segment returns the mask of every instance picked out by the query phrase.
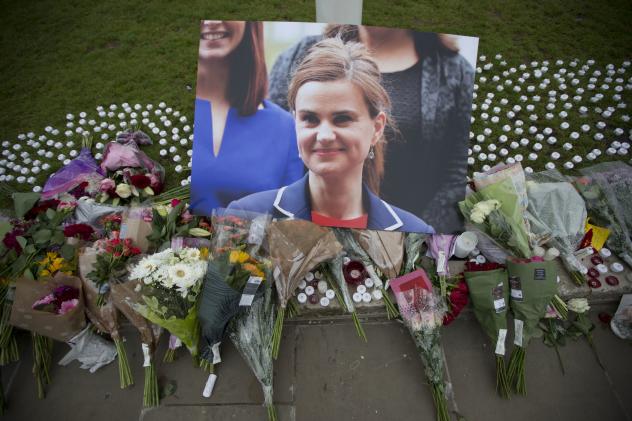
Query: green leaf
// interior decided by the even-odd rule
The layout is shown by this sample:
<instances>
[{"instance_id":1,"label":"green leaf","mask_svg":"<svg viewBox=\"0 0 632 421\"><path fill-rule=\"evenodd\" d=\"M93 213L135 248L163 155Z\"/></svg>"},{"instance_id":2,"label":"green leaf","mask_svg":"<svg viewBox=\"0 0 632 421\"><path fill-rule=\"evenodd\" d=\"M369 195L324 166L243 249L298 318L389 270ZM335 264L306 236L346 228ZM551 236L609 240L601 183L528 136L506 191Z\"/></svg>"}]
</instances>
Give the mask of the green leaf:
<instances>
[{"instance_id":1,"label":"green leaf","mask_svg":"<svg viewBox=\"0 0 632 421\"><path fill-rule=\"evenodd\" d=\"M26 239L27 238L25 238L21 236L17 236L16 239L21 248L24 250L26 249L28 243Z\"/></svg>"},{"instance_id":2,"label":"green leaf","mask_svg":"<svg viewBox=\"0 0 632 421\"><path fill-rule=\"evenodd\" d=\"M23 276L31 280L34 280L35 278L30 268L26 268L23 274Z\"/></svg>"},{"instance_id":3,"label":"green leaf","mask_svg":"<svg viewBox=\"0 0 632 421\"><path fill-rule=\"evenodd\" d=\"M67 260L71 260L74 258L75 252L75 247L71 245L67 244L65 244L60 248L60 253L63 258Z\"/></svg>"},{"instance_id":4,"label":"green leaf","mask_svg":"<svg viewBox=\"0 0 632 421\"><path fill-rule=\"evenodd\" d=\"M36 249L34 245L33 244L29 244L23 249L24 254L28 255L33 254L36 252Z\"/></svg>"},{"instance_id":5,"label":"green leaf","mask_svg":"<svg viewBox=\"0 0 632 421\"><path fill-rule=\"evenodd\" d=\"M120 197L119 199L118 197L114 199L112 203L114 207L115 206L118 206L120 201Z\"/></svg>"},{"instance_id":6,"label":"green leaf","mask_svg":"<svg viewBox=\"0 0 632 421\"><path fill-rule=\"evenodd\" d=\"M52 221L55 217L56 215L56 211L51 208L50 208L46 210L46 217L50 220Z\"/></svg>"},{"instance_id":7,"label":"green leaf","mask_svg":"<svg viewBox=\"0 0 632 421\"><path fill-rule=\"evenodd\" d=\"M0 221L0 238L4 238L6 234L12 230L12 226L10 222L6 221Z\"/></svg>"},{"instance_id":8,"label":"green leaf","mask_svg":"<svg viewBox=\"0 0 632 421\"><path fill-rule=\"evenodd\" d=\"M51 243L57 245L61 245L65 243L65 237L62 230L55 230L53 234L51 239Z\"/></svg>"},{"instance_id":9,"label":"green leaf","mask_svg":"<svg viewBox=\"0 0 632 421\"><path fill-rule=\"evenodd\" d=\"M17 218L23 218L26 213L38 202L41 196L39 193L30 192L26 193L13 193L14 208L15 212Z\"/></svg>"},{"instance_id":10,"label":"green leaf","mask_svg":"<svg viewBox=\"0 0 632 421\"><path fill-rule=\"evenodd\" d=\"M36 244L44 244L48 243L51 239L52 235L52 231L49 229L42 229L40 230L39 230L33 234L33 239Z\"/></svg>"}]
</instances>

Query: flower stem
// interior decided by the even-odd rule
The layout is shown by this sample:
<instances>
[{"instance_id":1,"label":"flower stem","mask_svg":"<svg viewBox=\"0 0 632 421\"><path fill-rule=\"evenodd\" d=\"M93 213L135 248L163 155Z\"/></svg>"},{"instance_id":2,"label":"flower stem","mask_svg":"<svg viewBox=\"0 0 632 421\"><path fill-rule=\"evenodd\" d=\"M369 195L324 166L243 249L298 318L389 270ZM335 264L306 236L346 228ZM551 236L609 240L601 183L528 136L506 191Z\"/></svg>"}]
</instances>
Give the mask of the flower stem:
<instances>
[{"instance_id":1,"label":"flower stem","mask_svg":"<svg viewBox=\"0 0 632 421\"><path fill-rule=\"evenodd\" d=\"M566 303L556 294L553 298L550 304L554 307L556 311L564 321L568 319L568 308Z\"/></svg>"},{"instance_id":2,"label":"flower stem","mask_svg":"<svg viewBox=\"0 0 632 421\"><path fill-rule=\"evenodd\" d=\"M366 342L368 342L366 335L357 315L358 314L354 311L351 313L352 317L358 336Z\"/></svg>"},{"instance_id":3,"label":"flower stem","mask_svg":"<svg viewBox=\"0 0 632 421\"><path fill-rule=\"evenodd\" d=\"M385 305L387 313L387 316L389 320L394 319L400 316L398 309L394 304L390 296L387 291L383 288L381 288L382 295Z\"/></svg>"},{"instance_id":4,"label":"flower stem","mask_svg":"<svg viewBox=\"0 0 632 421\"><path fill-rule=\"evenodd\" d=\"M510 358L508 370L508 379L510 384L514 384L516 392L523 395L526 395L525 372L525 362L526 350L522 347L514 347Z\"/></svg>"},{"instance_id":5,"label":"flower stem","mask_svg":"<svg viewBox=\"0 0 632 421\"><path fill-rule=\"evenodd\" d=\"M285 307L279 306L277 310L277 315L275 320L273 333L272 338L272 355L274 359L277 359L279 351L282 333L285 314Z\"/></svg>"},{"instance_id":6,"label":"flower stem","mask_svg":"<svg viewBox=\"0 0 632 421\"><path fill-rule=\"evenodd\" d=\"M436 417L437 421L450 421L450 418L447 406L447 402L443 391L443 387L438 384L432 384L432 393L436 411L437 415Z\"/></svg>"},{"instance_id":7,"label":"flower stem","mask_svg":"<svg viewBox=\"0 0 632 421\"><path fill-rule=\"evenodd\" d=\"M201 358L198 363L199 366L205 373L212 374L214 373L214 364L207 360L203 358Z\"/></svg>"},{"instance_id":8,"label":"flower stem","mask_svg":"<svg viewBox=\"0 0 632 421\"><path fill-rule=\"evenodd\" d=\"M144 407L154 407L159 405L159 400L158 387L156 373L154 365L152 361L149 366L145 367L145 381L144 388L143 403Z\"/></svg>"},{"instance_id":9,"label":"flower stem","mask_svg":"<svg viewBox=\"0 0 632 421\"><path fill-rule=\"evenodd\" d=\"M498 393L502 398L506 399L510 399L510 387L509 382L507 377L507 373L504 356L500 355L496 355L496 366L497 370L496 383L496 389Z\"/></svg>"},{"instance_id":10,"label":"flower stem","mask_svg":"<svg viewBox=\"0 0 632 421\"><path fill-rule=\"evenodd\" d=\"M163 362L167 363L171 363L175 361L176 357L176 349L174 348L168 348L165 353L163 358Z\"/></svg>"},{"instance_id":11,"label":"flower stem","mask_svg":"<svg viewBox=\"0 0 632 421\"><path fill-rule=\"evenodd\" d=\"M128 360L124 343L122 340L119 339L114 341L116 347L118 358L119 373L120 381L120 385L121 389L126 388L134 384L133 378L131 372Z\"/></svg>"},{"instance_id":12,"label":"flower stem","mask_svg":"<svg viewBox=\"0 0 632 421\"><path fill-rule=\"evenodd\" d=\"M38 391L38 398L41 399L45 398L46 393L45 386L51 383L50 371L50 366L52 359L52 354L53 342L51 339L35 333L32 333L33 349L33 354L34 362L32 370L36 380Z\"/></svg>"},{"instance_id":13,"label":"flower stem","mask_svg":"<svg viewBox=\"0 0 632 421\"><path fill-rule=\"evenodd\" d=\"M273 404L268 404L267 407L268 421L277 421L277 417L275 408Z\"/></svg>"}]
</instances>

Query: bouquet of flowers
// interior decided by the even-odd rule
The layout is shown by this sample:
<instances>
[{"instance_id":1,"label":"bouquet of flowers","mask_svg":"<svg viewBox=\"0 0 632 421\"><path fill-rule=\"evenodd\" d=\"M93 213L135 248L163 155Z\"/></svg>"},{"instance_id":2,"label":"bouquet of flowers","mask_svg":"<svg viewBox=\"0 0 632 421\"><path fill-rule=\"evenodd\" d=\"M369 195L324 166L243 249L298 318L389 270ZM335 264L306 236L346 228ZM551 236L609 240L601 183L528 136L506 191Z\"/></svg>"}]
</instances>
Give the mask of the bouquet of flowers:
<instances>
[{"instance_id":1,"label":"bouquet of flowers","mask_svg":"<svg viewBox=\"0 0 632 421\"><path fill-rule=\"evenodd\" d=\"M42 199L49 199L56 197L64 193L70 192L75 198L94 195L98 189L99 184L103 177L103 173L91 153L92 139L84 135L82 142L82 148L78 156L49 177L42 190Z\"/></svg>"},{"instance_id":2,"label":"bouquet of flowers","mask_svg":"<svg viewBox=\"0 0 632 421\"><path fill-rule=\"evenodd\" d=\"M584 265L575 257L574 252L577 248L584 234L585 221L587 216L586 207L583 199L569 182L565 181L563 176L555 171L546 171L531 176L531 180L527 184L527 190L529 201L527 216L530 222L531 232L540 237L550 237L548 243L561 251L562 261L576 283L580 286L585 281L582 273L587 271Z\"/></svg>"},{"instance_id":3,"label":"bouquet of flowers","mask_svg":"<svg viewBox=\"0 0 632 421\"><path fill-rule=\"evenodd\" d=\"M273 355L276 360L278 355L286 307L300 281L308 272L319 264L331 259L342 251L342 247L331 230L304 220L284 220L271 223L268 232L268 240L271 260L273 265L273 274L279 302L278 304L273 337Z\"/></svg>"},{"instance_id":4,"label":"bouquet of flowers","mask_svg":"<svg viewBox=\"0 0 632 421\"><path fill-rule=\"evenodd\" d=\"M82 281L85 299L85 309L86 315L99 332L103 332L109 334L114 342L118 358L118 362L120 386L122 389L130 386L134 383L127 356L125 345L119 329L118 317L118 312L110 295L105 305L99 305L97 302L100 296L99 289L94 282L87 277L87 274L93 271L97 258L98 251L93 247L83 248L78 258L79 274Z\"/></svg>"},{"instance_id":5,"label":"bouquet of flowers","mask_svg":"<svg viewBox=\"0 0 632 421\"><path fill-rule=\"evenodd\" d=\"M251 304L246 297L245 285L249 285L249 297L253 298L258 286L265 281L265 262L259 250L264 238L265 228L269 221L269 216L250 214L225 210L216 210L212 218L214 228L217 232L214 241L212 254L204 281L199 306L199 317L202 334L202 342L200 357L202 367L211 371L208 384L216 379L214 375L214 365L222 361L219 348L228 323L240 310ZM209 385L206 395L210 396L212 389Z\"/></svg>"},{"instance_id":6,"label":"bouquet of flowers","mask_svg":"<svg viewBox=\"0 0 632 421\"><path fill-rule=\"evenodd\" d=\"M521 394L526 394L525 375L525 368L524 363L528 344L532 337L536 336L538 332L538 323L545 315L547 307L557 292L557 271L554 261L522 261L517 259L507 261L509 280L512 290L510 303L514 318L515 335L514 340L514 348L511 355L508 368L508 379L510 384L515 384L516 391ZM513 292L519 288L521 293Z\"/></svg>"},{"instance_id":7,"label":"bouquet of flowers","mask_svg":"<svg viewBox=\"0 0 632 421\"><path fill-rule=\"evenodd\" d=\"M444 358L440 340L440 330L445 311L445 304L441 297L433 291L432 284L423 270L419 269L404 276L391 280L391 285L397 301L402 318L414 341L424 364L426 377L432 388L432 392L437 413L437 420L446 421L450 420L445 394L446 386L444 380Z\"/></svg>"},{"instance_id":8,"label":"bouquet of flowers","mask_svg":"<svg viewBox=\"0 0 632 421\"><path fill-rule=\"evenodd\" d=\"M529 243L529 237L527 228L524 223L523 210L520 202L520 198L511 180L507 178L497 183L489 185L476 192L470 194L464 201L458 204L466 220L473 224L476 229L484 233L492 238L512 254L519 257L530 258L532 254Z\"/></svg>"},{"instance_id":9,"label":"bouquet of flowers","mask_svg":"<svg viewBox=\"0 0 632 421\"><path fill-rule=\"evenodd\" d=\"M452 235L438 234L434 234L429 237L428 244L428 254L436 261L436 270L440 285L441 296L445 299L447 295L447 284L446 280L450 276L448 262L450 258L454 253L455 244L456 240L456 236Z\"/></svg>"},{"instance_id":10,"label":"bouquet of flowers","mask_svg":"<svg viewBox=\"0 0 632 421\"><path fill-rule=\"evenodd\" d=\"M121 277L127 273L126 265L130 258L141 253L140 249L134 246L131 239L122 240L117 238L115 239L104 239L94 243L98 251L97 259L94 270L86 275L93 281L99 290L97 302L100 306L106 304L106 296L109 289L109 282Z\"/></svg>"},{"instance_id":11,"label":"bouquet of flowers","mask_svg":"<svg viewBox=\"0 0 632 421\"><path fill-rule=\"evenodd\" d=\"M266 284L263 296L255 299L252 305L248 311L243 312L233 319L229 331L229 336L233 343L252 370L262 386L264 395L264 401L268 414L268 421L273 421L277 419L273 401L273 372L272 339L274 324L274 312L273 293L270 283Z\"/></svg>"},{"instance_id":12,"label":"bouquet of flowers","mask_svg":"<svg viewBox=\"0 0 632 421\"><path fill-rule=\"evenodd\" d=\"M80 223L78 224L74 224L66 225L63 231L68 243L76 245L81 241L89 241L93 239L95 235L95 231L91 225Z\"/></svg>"},{"instance_id":13,"label":"bouquet of flowers","mask_svg":"<svg viewBox=\"0 0 632 421\"><path fill-rule=\"evenodd\" d=\"M103 174L108 174L100 183L97 199L100 203L110 202L115 206L122 204L133 203L137 204L160 193L163 189L164 175L164 169L158 163L147 156L144 152L140 151L136 141L126 141L122 143L111 142L106 146L100 168Z\"/></svg>"},{"instance_id":14,"label":"bouquet of flowers","mask_svg":"<svg viewBox=\"0 0 632 421\"><path fill-rule=\"evenodd\" d=\"M509 398L510 389L505 366L505 341L507 333L507 311L509 304L509 282L506 269L501 265L494 263L479 264L472 262L467 262L464 274L469 290L476 318L483 329L495 345L496 365L497 370L496 381L497 392L504 398ZM519 280L514 279L511 288L512 294L519 298L523 295Z\"/></svg>"},{"instance_id":15,"label":"bouquet of flowers","mask_svg":"<svg viewBox=\"0 0 632 421\"><path fill-rule=\"evenodd\" d=\"M15 296L10 321L12 325L28 330L32 332L34 351L34 363L33 372L36 378L38 389L38 396L42 399L45 395L45 385L51 382L49 369L52 358L52 339L66 342L72 338L85 327L84 304L80 279L57 271L54 278L48 277L43 277L38 280L23 278L17 280Z\"/></svg>"},{"instance_id":16,"label":"bouquet of flowers","mask_svg":"<svg viewBox=\"0 0 632 421\"><path fill-rule=\"evenodd\" d=\"M195 358L198 352L199 330L197 315L197 297L201 288L201 282L206 272L208 252L192 248L185 248L177 251L170 249L145 257L131 270L129 278L133 280L137 279L142 281L140 291L143 301L134 305L135 310L148 320L162 327L178 338Z\"/></svg>"},{"instance_id":17,"label":"bouquet of flowers","mask_svg":"<svg viewBox=\"0 0 632 421\"><path fill-rule=\"evenodd\" d=\"M421 255L421 251L422 247L426 241L428 236L427 234L413 233L407 233L405 237L404 244L404 252L405 258L403 270L400 274L406 274L411 272L416 269L417 263Z\"/></svg>"},{"instance_id":18,"label":"bouquet of flowers","mask_svg":"<svg viewBox=\"0 0 632 421\"><path fill-rule=\"evenodd\" d=\"M143 355L143 364L145 377L144 382L143 405L146 407L156 407L159 403L159 392L155 366L153 357L161 332L161 328L152 324L134 309L140 304L145 303L140 292L142 288L142 281L136 280L131 281L111 284L111 297L112 301L118 310L136 327L140 334L141 340L141 348Z\"/></svg>"},{"instance_id":19,"label":"bouquet of flowers","mask_svg":"<svg viewBox=\"0 0 632 421\"><path fill-rule=\"evenodd\" d=\"M358 231L353 234L350 230L342 229L334 229L336 236L343 246L346 252L360 259L365 267L367 273L372 280L375 287L379 288L382 294L389 319L398 317L399 312L387 293L382 280L378 275L373 266L375 264L381 272L386 275L388 280L396 276L402 265L403 255L403 243L404 237L402 233L396 233L381 231ZM374 242L373 236L378 236L380 241Z\"/></svg>"},{"instance_id":20,"label":"bouquet of flowers","mask_svg":"<svg viewBox=\"0 0 632 421\"><path fill-rule=\"evenodd\" d=\"M205 229L198 226L198 222L203 217L194 216L189 212L187 204L177 199L173 199L169 205L154 205L152 210L153 214L152 221L152 233L146 237L153 249L160 250L169 247L173 238L185 236L204 237L210 237L211 233L210 229Z\"/></svg>"},{"instance_id":21,"label":"bouquet of flowers","mask_svg":"<svg viewBox=\"0 0 632 421\"><path fill-rule=\"evenodd\" d=\"M632 209L632 180L632 167L621 162L599 164L581 171L585 176L578 179L575 184L585 200L590 213L596 217L598 223L607 225L610 230L610 235L607 241L607 246L620 256L631 268L632 266Z\"/></svg>"}]
</instances>

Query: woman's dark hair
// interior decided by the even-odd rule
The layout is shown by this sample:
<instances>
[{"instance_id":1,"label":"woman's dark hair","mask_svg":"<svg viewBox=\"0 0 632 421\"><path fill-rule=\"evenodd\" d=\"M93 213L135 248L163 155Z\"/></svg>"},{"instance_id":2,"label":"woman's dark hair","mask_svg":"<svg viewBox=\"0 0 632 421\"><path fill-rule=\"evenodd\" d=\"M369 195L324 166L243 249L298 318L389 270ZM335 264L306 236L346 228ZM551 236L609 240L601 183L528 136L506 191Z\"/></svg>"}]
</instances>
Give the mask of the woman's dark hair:
<instances>
[{"instance_id":1,"label":"woman's dark hair","mask_svg":"<svg viewBox=\"0 0 632 421\"><path fill-rule=\"evenodd\" d=\"M434 53L458 53L459 48L455 37L450 35L426 32L411 31L415 44L415 48L421 57L430 55ZM343 41L347 42L351 41L356 42L360 42L358 25L342 24L330 24L325 27L323 36L327 38L340 37Z\"/></svg>"},{"instance_id":2,"label":"woman's dark hair","mask_svg":"<svg viewBox=\"0 0 632 421\"><path fill-rule=\"evenodd\" d=\"M231 71L227 93L227 98L232 106L238 109L241 115L250 115L255 113L267 94L268 87L267 72L264 53L263 30L263 23L247 21L242 41L236 49L231 53Z\"/></svg>"}]
</instances>

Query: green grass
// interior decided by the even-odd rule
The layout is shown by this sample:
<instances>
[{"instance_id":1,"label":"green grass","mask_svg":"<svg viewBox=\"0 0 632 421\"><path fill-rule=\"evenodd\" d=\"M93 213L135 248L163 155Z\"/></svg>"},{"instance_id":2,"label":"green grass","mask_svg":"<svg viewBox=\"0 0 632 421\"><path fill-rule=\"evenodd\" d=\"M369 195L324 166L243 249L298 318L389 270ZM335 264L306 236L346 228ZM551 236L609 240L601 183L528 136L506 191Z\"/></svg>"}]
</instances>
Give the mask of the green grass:
<instances>
[{"instance_id":1,"label":"green grass","mask_svg":"<svg viewBox=\"0 0 632 421\"><path fill-rule=\"evenodd\" d=\"M63 140L65 114L85 111L98 121L95 106L124 103L157 104L162 100L192 120L196 70L198 23L201 18L312 21L315 17L314 0L243 1L221 0L188 2L78 1L57 2L45 0L36 2L1 1L0 25L0 139L15 142L18 134L32 131L39 136L49 124L60 129ZM604 68L609 62L618 66L625 60L632 58L632 33L626 28L632 19L632 8L629 1L594 2L590 1L509 1L503 2L475 1L364 0L364 23L372 25L392 26L476 36L480 37L479 52L490 60L500 52L510 67L537 60L549 60L551 69L547 77L551 78L555 60L595 59L596 63L591 70ZM507 118L495 125L482 123L478 109L472 129L476 135L489 126L496 138ZM583 155L595 146L593 140L582 138L571 152L563 154L563 159L578 154ZM485 94L496 87L489 83L481 83L475 103L482 104ZM575 131L584 121L573 108L567 119ZM174 177L172 160L158 159L167 169L170 182L175 183L183 177ZM550 122L540 121L535 125L541 130L548 125L556 130L561 120L557 117ZM494 102L505 96L513 104L520 95L513 93L495 94ZM497 65L484 74L489 78L502 72ZM533 104L542 116L546 97L542 93L542 102ZM630 123L609 124L608 130L618 127L630 130ZM159 145L147 149L152 157L158 158ZM630 89L623 92L623 102L631 103ZM521 112L516 118L522 118L529 128L528 113ZM600 120L593 115L585 120L593 123ZM37 182L42 183L46 175L40 174ZM630 111L618 110L617 117ZM606 97L605 103L611 106L613 101ZM629 68L623 79L632 76ZM587 84L588 74L579 85ZM24 190L25 185L10 184ZM590 104L585 94L582 103ZM524 156L530 151L520 148Z\"/></svg>"}]
</instances>

